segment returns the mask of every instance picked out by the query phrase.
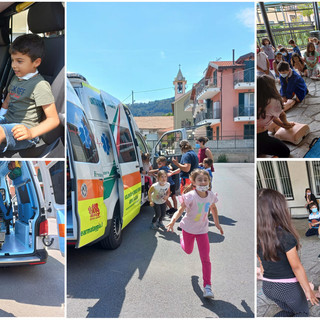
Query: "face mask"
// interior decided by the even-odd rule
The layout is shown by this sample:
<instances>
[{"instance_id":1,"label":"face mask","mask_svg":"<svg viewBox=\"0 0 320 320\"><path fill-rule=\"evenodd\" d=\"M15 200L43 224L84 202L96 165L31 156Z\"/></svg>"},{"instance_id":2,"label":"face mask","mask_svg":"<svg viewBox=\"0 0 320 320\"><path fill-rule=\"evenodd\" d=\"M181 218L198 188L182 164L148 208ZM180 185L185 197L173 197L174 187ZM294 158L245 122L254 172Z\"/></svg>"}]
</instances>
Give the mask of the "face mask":
<instances>
[{"instance_id":1,"label":"face mask","mask_svg":"<svg viewBox=\"0 0 320 320\"><path fill-rule=\"evenodd\" d=\"M289 75L288 74L284 74L280 73L280 76L284 78L285 78Z\"/></svg>"},{"instance_id":2,"label":"face mask","mask_svg":"<svg viewBox=\"0 0 320 320\"><path fill-rule=\"evenodd\" d=\"M318 211L317 208L313 208L311 209L313 213L316 213Z\"/></svg>"},{"instance_id":3,"label":"face mask","mask_svg":"<svg viewBox=\"0 0 320 320\"><path fill-rule=\"evenodd\" d=\"M284 51L283 56L287 56L287 53L285 52Z\"/></svg>"},{"instance_id":4,"label":"face mask","mask_svg":"<svg viewBox=\"0 0 320 320\"><path fill-rule=\"evenodd\" d=\"M196 190L203 192L210 190L209 189L209 185L205 185L207 186L196 186Z\"/></svg>"},{"instance_id":5,"label":"face mask","mask_svg":"<svg viewBox=\"0 0 320 320\"><path fill-rule=\"evenodd\" d=\"M35 73L29 73L22 77L18 77L20 81L21 80L28 80L37 74L38 74L38 70L37 69Z\"/></svg>"},{"instance_id":6,"label":"face mask","mask_svg":"<svg viewBox=\"0 0 320 320\"><path fill-rule=\"evenodd\" d=\"M200 148L200 144L197 144L196 142L195 146L196 148Z\"/></svg>"},{"instance_id":7,"label":"face mask","mask_svg":"<svg viewBox=\"0 0 320 320\"><path fill-rule=\"evenodd\" d=\"M307 193L307 195L311 195L311 193Z\"/></svg>"}]
</instances>

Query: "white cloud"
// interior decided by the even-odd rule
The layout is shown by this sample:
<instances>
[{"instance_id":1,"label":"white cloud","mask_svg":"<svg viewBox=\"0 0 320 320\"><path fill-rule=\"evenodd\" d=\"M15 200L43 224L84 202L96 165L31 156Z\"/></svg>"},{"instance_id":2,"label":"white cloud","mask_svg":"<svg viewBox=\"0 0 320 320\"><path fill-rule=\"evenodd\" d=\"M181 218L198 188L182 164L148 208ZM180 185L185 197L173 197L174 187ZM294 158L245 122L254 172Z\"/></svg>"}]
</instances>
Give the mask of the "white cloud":
<instances>
[{"instance_id":1,"label":"white cloud","mask_svg":"<svg viewBox=\"0 0 320 320\"><path fill-rule=\"evenodd\" d=\"M164 58L165 60L166 56L164 51L160 51L160 55L163 60Z\"/></svg>"},{"instance_id":2,"label":"white cloud","mask_svg":"<svg viewBox=\"0 0 320 320\"><path fill-rule=\"evenodd\" d=\"M245 8L247 9L243 9L239 12L236 15L238 21L248 28L253 29L255 28L255 13L253 9L254 8Z\"/></svg>"}]
</instances>

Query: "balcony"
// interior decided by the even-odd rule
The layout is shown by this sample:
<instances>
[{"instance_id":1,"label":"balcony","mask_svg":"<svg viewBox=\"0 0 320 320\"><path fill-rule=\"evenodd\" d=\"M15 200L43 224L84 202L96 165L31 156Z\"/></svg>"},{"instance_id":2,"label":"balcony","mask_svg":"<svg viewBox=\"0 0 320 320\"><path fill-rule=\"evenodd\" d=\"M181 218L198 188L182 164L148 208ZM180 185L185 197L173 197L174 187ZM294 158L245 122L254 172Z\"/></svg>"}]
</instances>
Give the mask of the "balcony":
<instances>
[{"instance_id":1,"label":"balcony","mask_svg":"<svg viewBox=\"0 0 320 320\"><path fill-rule=\"evenodd\" d=\"M235 106L233 109L234 122L250 121L254 121L254 107L246 107L242 105L243 106Z\"/></svg>"},{"instance_id":2,"label":"balcony","mask_svg":"<svg viewBox=\"0 0 320 320\"><path fill-rule=\"evenodd\" d=\"M234 75L234 89L237 90L241 90L254 89L254 69L250 69L247 69L235 72Z\"/></svg>"},{"instance_id":3,"label":"balcony","mask_svg":"<svg viewBox=\"0 0 320 320\"><path fill-rule=\"evenodd\" d=\"M196 90L196 99L199 100L211 99L212 98L217 94L220 92L220 88L219 87L218 88L216 83L208 83L208 80L204 78L198 83Z\"/></svg>"},{"instance_id":4,"label":"balcony","mask_svg":"<svg viewBox=\"0 0 320 320\"><path fill-rule=\"evenodd\" d=\"M220 107L218 108L214 108L210 110L205 110L207 109L202 110L196 114L195 121L195 125L203 125L207 124L209 125L216 124L221 122L221 109Z\"/></svg>"},{"instance_id":5,"label":"balcony","mask_svg":"<svg viewBox=\"0 0 320 320\"><path fill-rule=\"evenodd\" d=\"M194 105L194 101L190 99L186 99L184 103L184 111L192 111L192 109Z\"/></svg>"}]
</instances>

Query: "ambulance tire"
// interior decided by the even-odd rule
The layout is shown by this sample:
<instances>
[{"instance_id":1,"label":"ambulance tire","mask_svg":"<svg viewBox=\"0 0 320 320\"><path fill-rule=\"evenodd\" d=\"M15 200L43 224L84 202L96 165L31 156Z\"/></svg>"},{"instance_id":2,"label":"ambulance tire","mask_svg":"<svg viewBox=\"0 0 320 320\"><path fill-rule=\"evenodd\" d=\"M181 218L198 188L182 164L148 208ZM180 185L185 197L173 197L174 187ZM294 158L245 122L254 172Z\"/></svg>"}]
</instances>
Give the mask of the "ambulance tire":
<instances>
[{"instance_id":1,"label":"ambulance tire","mask_svg":"<svg viewBox=\"0 0 320 320\"><path fill-rule=\"evenodd\" d=\"M101 239L101 244L102 248L106 249L110 249L113 250L119 247L122 241L122 222L121 222L119 206L117 205L115 209L114 216L112 220L112 223L110 232L108 236L102 240Z\"/></svg>"}]
</instances>

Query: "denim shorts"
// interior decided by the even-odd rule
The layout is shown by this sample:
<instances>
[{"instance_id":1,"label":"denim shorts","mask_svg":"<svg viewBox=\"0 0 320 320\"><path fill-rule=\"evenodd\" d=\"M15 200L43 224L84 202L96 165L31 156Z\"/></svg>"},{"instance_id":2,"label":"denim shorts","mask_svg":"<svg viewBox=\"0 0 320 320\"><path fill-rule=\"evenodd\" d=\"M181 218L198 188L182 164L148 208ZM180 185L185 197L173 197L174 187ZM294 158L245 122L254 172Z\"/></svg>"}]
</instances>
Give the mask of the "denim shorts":
<instances>
[{"instance_id":1,"label":"denim shorts","mask_svg":"<svg viewBox=\"0 0 320 320\"><path fill-rule=\"evenodd\" d=\"M5 117L4 116L0 116L0 125L3 129L6 137L6 142L1 143L0 146L0 152L4 152L8 150L18 150L27 149L32 147L36 145L39 141L39 137L29 140L25 140L19 141L15 139L14 140L13 134L11 130L17 125L20 125L20 123L8 123Z\"/></svg>"}]
</instances>

